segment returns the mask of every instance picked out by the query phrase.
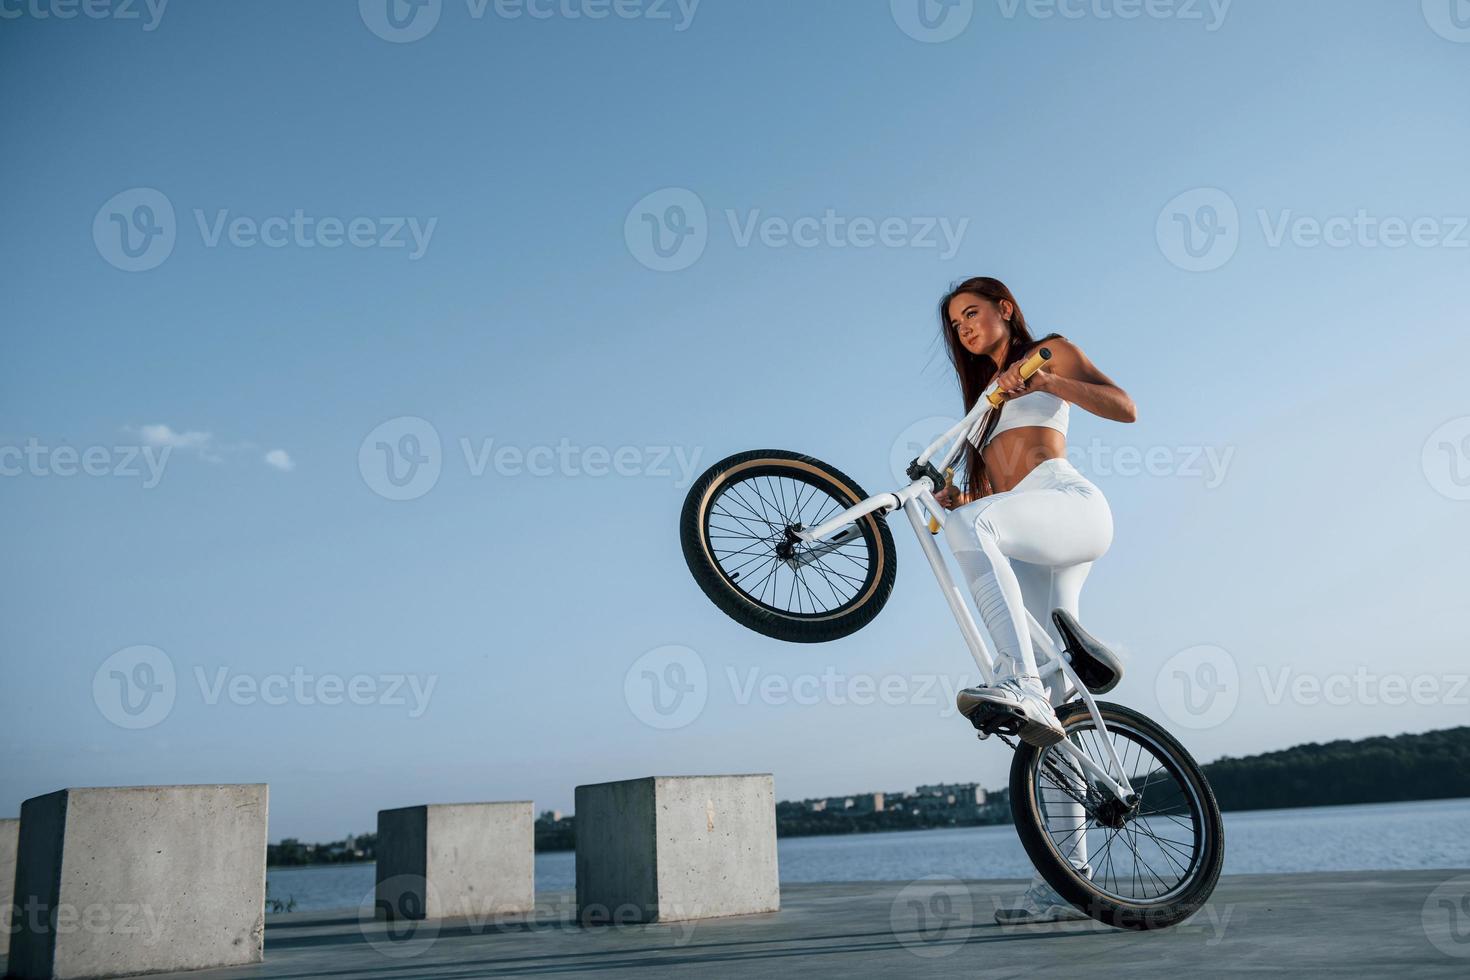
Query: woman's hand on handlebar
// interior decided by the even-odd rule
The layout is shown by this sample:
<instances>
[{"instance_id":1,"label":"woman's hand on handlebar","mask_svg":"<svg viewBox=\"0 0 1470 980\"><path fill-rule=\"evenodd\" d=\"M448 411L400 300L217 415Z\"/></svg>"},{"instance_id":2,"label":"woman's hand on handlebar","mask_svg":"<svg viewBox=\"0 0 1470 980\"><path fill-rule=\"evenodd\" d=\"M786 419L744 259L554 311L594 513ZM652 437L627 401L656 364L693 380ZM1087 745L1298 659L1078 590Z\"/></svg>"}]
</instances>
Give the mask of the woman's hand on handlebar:
<instances>
[{"instance_id":1,"label":"woman's hand on handlebar","mask_svg":"<svg viewBox=\"0 0 1470 980\"><path fill-rule=\"evenodd\" d=\"M965 494L957 487L952 484L935 492L934 496L937 502L947 510L953 510L968 502Z\"/></svg>"},{"instance_id":2,"label":"woman's hand on handlebar","mask_svg":"<svg viewBox=\"0 0 1470 980\"><path fill-rule=\"evenodd\" d=\"M1021 373L1022 361L1017 361L997 376L996 383L1000 392L1008 397L1014 397L1030 391L1048 390L1050 383L1055 378L1044 368L1036 372L1029 379L1023 379Z\"/></svg>"}]
</instances>

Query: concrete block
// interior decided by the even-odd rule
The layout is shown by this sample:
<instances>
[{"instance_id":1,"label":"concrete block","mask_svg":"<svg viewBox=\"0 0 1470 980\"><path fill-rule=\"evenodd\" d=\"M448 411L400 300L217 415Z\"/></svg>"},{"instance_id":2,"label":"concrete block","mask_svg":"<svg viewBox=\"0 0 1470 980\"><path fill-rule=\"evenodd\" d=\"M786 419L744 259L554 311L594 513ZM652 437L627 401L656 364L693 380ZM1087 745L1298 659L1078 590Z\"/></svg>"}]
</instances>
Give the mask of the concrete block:
<instances>
[{"instance_id":1,"label":"concrete block","mask_svg":"<svg viewBox=\"0 0 1470 980\"><path fill-rule=\"evenodd\" d=\"M669 921L776 911L780 906L773 776L765 774L700 777L654 777L576 787L576 881L578 913L583 923Z\"/></svg>"},{"instance_id":2,"label":"concrete block","mask_svg":"<svg viewBox=\"0 0 1470 980\"><path fill-rule=\"evenodd\" d=\"M14 886L19 827L19 819L12 818L0 820L0 903L8 907L14 893ZM10 929L0 927L0 955L7 955L10 937Z\"/></svg>"},{"instance_id":3,"label":"concrete block","mask_svg":"<svg viewBox=\"0 0 1470 980\"><path fill-rule=\"evenodd\" d=\"M8 974L19 978L86 978L197 969L254 963L262 960L268 796L265 784L67 789L28 800L22 805Z\"/></svg>"},{"instance_id":4,"label":"concrete block","mask_svg":"<svg viewBox=\"0 0 1470 980\"><path fill-rule=\"evenodd\" d=\"M380 917L413 919L459 917L482 919L500 913L532 911L535 905L534 880L534 822L532 801L427 805L379 811L376 875L376 902Z\"/></svg>"}]
</instances>

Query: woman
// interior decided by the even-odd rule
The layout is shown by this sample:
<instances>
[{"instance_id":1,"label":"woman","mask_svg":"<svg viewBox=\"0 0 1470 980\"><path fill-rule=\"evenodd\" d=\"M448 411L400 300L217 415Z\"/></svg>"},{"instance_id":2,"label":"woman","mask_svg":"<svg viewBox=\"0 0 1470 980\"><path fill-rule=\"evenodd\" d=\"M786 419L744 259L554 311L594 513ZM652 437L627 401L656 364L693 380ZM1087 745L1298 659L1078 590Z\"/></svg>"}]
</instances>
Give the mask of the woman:
<instances>
[{"instance_id":1,"label":"woman","mask_svg":"<svg viewBox=\"0 0 1470 980\"><path fill-rule=\"evenodd\" d=\"M1113 530L1111 513L1102 493L1066 460L1066 435L1071 404L1109 420L1132 423L1137 416L1132 398L1095 367L1077 346L1056 334L1034 341L1013 293L997 279L981 277L964 281L941 301L942 332L959 379L967 412L994 379L1009 398L965 449L965 492L951 487L937 497L954 514L945 522L946 535L998 654L997 684L960 691L957 706L966 717L995 713L1022 718L1019 736L1031 745L1048 746L1065 738L1054 708L1066 694L1060 674L1049 693L1040 680L1027 623L1026 610L1061 644L1049 612L1060 607L1077 617L1081 587L1092 565L1109 547ZM1019 908L998 910L997 919L1014 922L1049 921L1078 914L1037 878ZM1052 354L1044 369L1023 381L1020 365L1044 344ZM1084 832L1080 833L1071 861L1088 874ZM1069 816L1081 826L1085 816L1078 807Z\"/></svg>"}]
</instances>

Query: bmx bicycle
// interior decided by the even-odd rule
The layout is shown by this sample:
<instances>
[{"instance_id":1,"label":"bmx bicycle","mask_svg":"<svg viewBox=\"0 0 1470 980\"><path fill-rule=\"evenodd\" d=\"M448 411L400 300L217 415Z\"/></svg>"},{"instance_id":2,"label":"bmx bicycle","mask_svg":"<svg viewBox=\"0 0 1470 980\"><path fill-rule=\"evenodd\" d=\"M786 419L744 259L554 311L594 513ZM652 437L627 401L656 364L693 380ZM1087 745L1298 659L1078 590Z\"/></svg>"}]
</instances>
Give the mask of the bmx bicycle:
<instances>
[{"instance_id":1,"label":"bmx bicycle","mask_svg":"<svg viewBox=\"0 0 1470 980\"><path fill-rule=\"evenodd\" d=\"M1065 684L1066 696L1056 710L1067 738L1042 749L1017 740L1018 720L1003 716L971 717L980 739L997 736L1014 749L1009 779L1011 812L1019 837L1039 873L1057 893L1088 916L1116 927L1140 930L1173 926L1196 912L1213 893L1224 859L1221 812L1204 774L1185 748L1161 726L1135 710L1095 698L1115 688L1122 676L1121 661L1062 608L1050 613L1063 642L1060 649L1028 610L1029 631L1043 682ZM886 515L904 511L986 684L996 683L996 661L934 539L949 516L933 494L948 483L965 440L979 434L1006 397L992 384L968 414L908 465L908 486L871 496L838 469L804 454L762 449L730 456L711 467L690 487L679 522L682 550L694 579L715 605L740 624L766 636L797 643L825 642L848 636L872 621L887 603L896 576L896 553ZM1022 365L1023 378L1038 371L1051 354L1043 347Z\"/></svg>"}]
</instances>

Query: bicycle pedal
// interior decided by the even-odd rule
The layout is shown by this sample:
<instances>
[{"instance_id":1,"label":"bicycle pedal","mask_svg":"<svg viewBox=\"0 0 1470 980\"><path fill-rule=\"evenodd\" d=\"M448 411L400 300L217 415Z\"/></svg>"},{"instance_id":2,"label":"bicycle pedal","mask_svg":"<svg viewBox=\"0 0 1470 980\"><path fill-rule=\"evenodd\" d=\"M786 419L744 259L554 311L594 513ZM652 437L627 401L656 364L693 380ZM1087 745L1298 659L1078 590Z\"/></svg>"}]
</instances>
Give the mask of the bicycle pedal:
<instances>
[{"instance_id":1,"label":"bicycle pedal","mask_svg":"<svg viewBox=\"0 0 1470 980\"><path fill-rule=\"evenodd\" d=\"M979 733L981 740L995 734L1018 736L1025 717L1018 709L1008 709L997 706L989 710L977 710L965 717Z\"/></svg>"}]
</instances>

